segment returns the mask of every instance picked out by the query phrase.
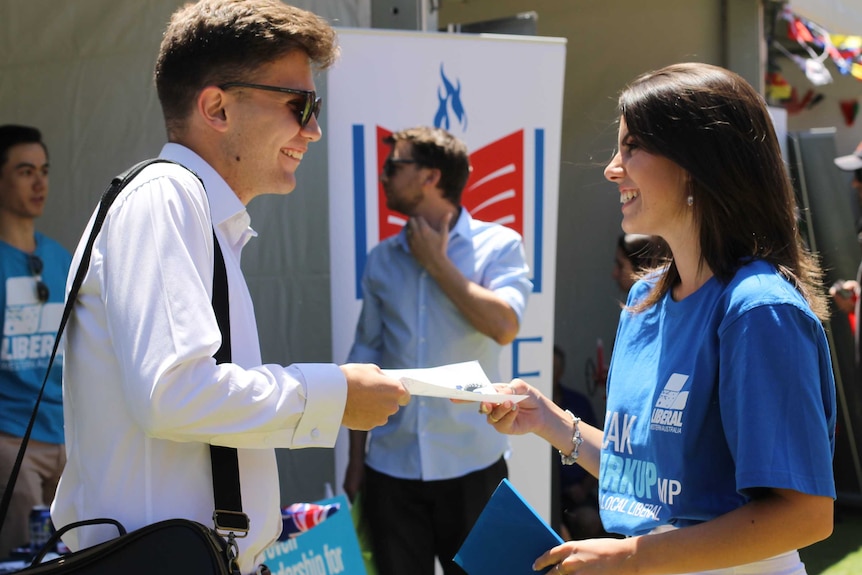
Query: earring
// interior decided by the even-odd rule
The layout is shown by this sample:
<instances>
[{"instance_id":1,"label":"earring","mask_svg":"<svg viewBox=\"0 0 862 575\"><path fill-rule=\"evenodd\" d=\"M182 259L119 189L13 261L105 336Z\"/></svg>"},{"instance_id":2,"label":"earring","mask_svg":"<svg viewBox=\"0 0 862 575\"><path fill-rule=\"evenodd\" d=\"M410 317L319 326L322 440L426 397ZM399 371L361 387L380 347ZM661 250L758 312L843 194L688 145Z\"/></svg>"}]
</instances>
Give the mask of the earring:
<instances>
[{"instance_id":1,"label":"earring","mask_svg":"<svg viewBox=\"0 0 862 575\"><path fill-rule=\"evenodd\" d=\"M688 206L692 206L694 202L693 196L692 195L688 195L687 200L687 204Z\"/></svg>"}]
</instances>

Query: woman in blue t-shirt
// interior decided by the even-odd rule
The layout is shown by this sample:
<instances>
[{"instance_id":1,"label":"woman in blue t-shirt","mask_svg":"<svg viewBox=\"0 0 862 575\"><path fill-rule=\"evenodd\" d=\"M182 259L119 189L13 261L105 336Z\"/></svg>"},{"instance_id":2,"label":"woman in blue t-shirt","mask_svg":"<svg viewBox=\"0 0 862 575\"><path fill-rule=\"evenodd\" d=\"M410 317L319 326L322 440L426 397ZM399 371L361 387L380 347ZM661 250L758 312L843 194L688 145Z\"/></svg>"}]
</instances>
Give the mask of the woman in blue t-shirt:
<instances>
[{"instance_id":1,"label":"woman in blue t-shirt","mask_svg":"<svg viewBox=\"0 0 862 575\"><path fill-rule=\"evenodd\" d=\"M835 393L830 354L821 321L828 314L818 263L805 248L798 231L794 195L764 101L747 82L732 72L705 64L677 64L641 76L624 90L619 101L619 150L605 169L606 178L616 185L620 197L623 231L662 237L667 257L633 286L621 316L609 372L604 431L584 424L520 379L500 388L529 396L520 403L482 404L482 410L500 432L515 434L534 432L559 449L564 463L579 464L599 479L601 516L605 529L629 537L566 542L537 558L535 569L555 566L551 573L735 573L743 564L745 574L804 575L797 550L831 535L835 492L831 463L834 447Z\"/></svg>"}]
</instances>

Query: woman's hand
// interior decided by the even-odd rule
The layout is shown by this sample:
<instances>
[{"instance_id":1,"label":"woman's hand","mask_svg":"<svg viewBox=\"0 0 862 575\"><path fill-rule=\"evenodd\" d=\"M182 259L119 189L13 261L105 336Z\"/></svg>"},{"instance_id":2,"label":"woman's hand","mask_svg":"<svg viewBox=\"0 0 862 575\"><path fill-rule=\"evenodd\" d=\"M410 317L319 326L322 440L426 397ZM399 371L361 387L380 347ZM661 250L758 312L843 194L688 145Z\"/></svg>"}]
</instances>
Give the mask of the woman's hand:
<instances>
[{"instance_id":1,"label":"woman's hand","mask_svg":"<svg viewBox=\"0 0 862 575\"><path fill-rule=\"evenodd\" d=\"M479 412L487 415L487 420L498 432L511 435L520 435L532 432L536 433L545 422L548 408L547 404L548 400L536 389L520 379L515 379L508 384L494 384L499 394L524 395L528 396L518 403L511 401L505 401L501 403L481 403Z\"/></svg>"},{"instance_id":2,"label":"woman's hand","mask_svg":"<svg viewBox=\"0 0 862 575\"><path fill-rule=\"evenodd\" d=\"M549 566L554 566L547 575L573 574L580 575L597 575L602 574L625 575L637 573L637 568L635 556L637 538L616 539L607 538L603 539L592 539L568 542L553 548L538 558L533 565L533 569L539 571Z\"/></svg>"},{"instance_id":3,"label":"woman's hand","mask_svg":"<svg viewBox=\"0 0 862 575\"><path fill-rule=\"evenodd\" d=\"M495 384L498 393L522 395L527 396L518 403L511 401L505 401L498 403L482 402L479 412L487 415L487 420L498 432L511 435L520 435L532 433L542 438L555 448L568 455L573 451L574 422L572 416L538 390L521 379L515 379L508 384ZM602 431L581 421L578 426L582 439L577 463L591 474L598 477L599 451L602 439Z\"/></svg>"}]
</instances>

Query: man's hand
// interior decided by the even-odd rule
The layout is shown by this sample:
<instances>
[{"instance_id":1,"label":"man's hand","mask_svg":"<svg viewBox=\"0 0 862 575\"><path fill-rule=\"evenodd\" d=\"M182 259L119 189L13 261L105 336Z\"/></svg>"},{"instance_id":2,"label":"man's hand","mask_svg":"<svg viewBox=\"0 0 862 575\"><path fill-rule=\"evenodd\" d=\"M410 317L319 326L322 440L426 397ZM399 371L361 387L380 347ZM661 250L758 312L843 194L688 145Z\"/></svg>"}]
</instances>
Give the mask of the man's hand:
<instances>
[{"instance_id":1,"label":"man's hand","mask_svg":"<svg viewBox=\"0 0 862 575\"><path fill-rule=\"evenodd\" d=\"M399 380L385 375L378 366L371 364L345 364L340 367L347 381L347 400L342 422L345 427L356 430L368 430L386 423L388 417L398 411L399 407L407 404L410 400L410 394Z\"/></svg>"},{"instance_id":2,"label":"man's hand","mask_svg":"<svg viewBox=\"0 0 862 575\"><path fill-rule=\"evenodd\" d=\"M448 213L442 223L441 230L435 230L423 217L412 217L407 224L407 240L412 255L421 266L433 274L433 269L440 266L440 263L448 260L447 251L448 243L449 225L453 214Z\"/></svg>"},{"instance_id":3,"label":"man's hand","mask_svg":"<svg viewBox=\"0 0 862 575\"><path fill-rule=\"evenodd\" d=\"M502 345L510 344L517 335L520 322L518 316L509 303L493 291L468 279L448 257L447 252L449 236L449 227L456 213L449 212L444 217L438 230L433 227L422 217L411 217L406 226L406 235L412 256L435 281L446 296L457 308L467 321L477 330Z\"/></svg>"}]
</instances>

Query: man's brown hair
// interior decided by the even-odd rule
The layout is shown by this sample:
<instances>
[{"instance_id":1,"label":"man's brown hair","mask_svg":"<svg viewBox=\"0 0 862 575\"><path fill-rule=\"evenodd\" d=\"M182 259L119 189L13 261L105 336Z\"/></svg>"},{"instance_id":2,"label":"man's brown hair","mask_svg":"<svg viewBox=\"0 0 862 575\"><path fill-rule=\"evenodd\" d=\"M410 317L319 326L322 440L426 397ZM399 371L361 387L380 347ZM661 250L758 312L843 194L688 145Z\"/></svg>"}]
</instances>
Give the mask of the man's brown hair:
<instances>
[{"instance_id":1,"label":"man's brown hair","mask_svg":"<svg viewBox=\"0 0 862 575\"><path fill-rule=\"evenodd\" d=\"M383 139L384 143L393 146L398 141L408 141L412 147L412 157L419 166L440 169L441 175L438 186L444 193L444 197L457 207L461 207L461 198L463 190L469 178L471 169L468 150L465 143L444 129L427 126L418 126L394 133Z\"/></svg>"},{"instance_id":2,"label":"man's brown hair","mask_svg":"<svg viewBox=\"0 0 862 575\"><path fill-rule=\"evenodd\" d=\"M338 55L335 30L324 19L308 11L285 4L279 0L202 0L178 9L173 15L162 40L155 69L155 83L169 135L180 127L190 112L196 97L204 87L237 81L249 81L249 76L262 66L297 50L307 54L313 66L320 71L330 67Z\"/></svg>"},{"instance_id":3,"label":"man's brown hair","mask_svg":"<svg viewBox=\"0 0 862 575\"><path fill-rule=\"evenodd\" d=\"M41 132L35 127L20 125L8 124L0 126L0 169L4 166L9 158L9 150L14 146L23 144L39 143L48 157L48 151L46 146L42 139Z\"/></svg>"}]
</instances>

